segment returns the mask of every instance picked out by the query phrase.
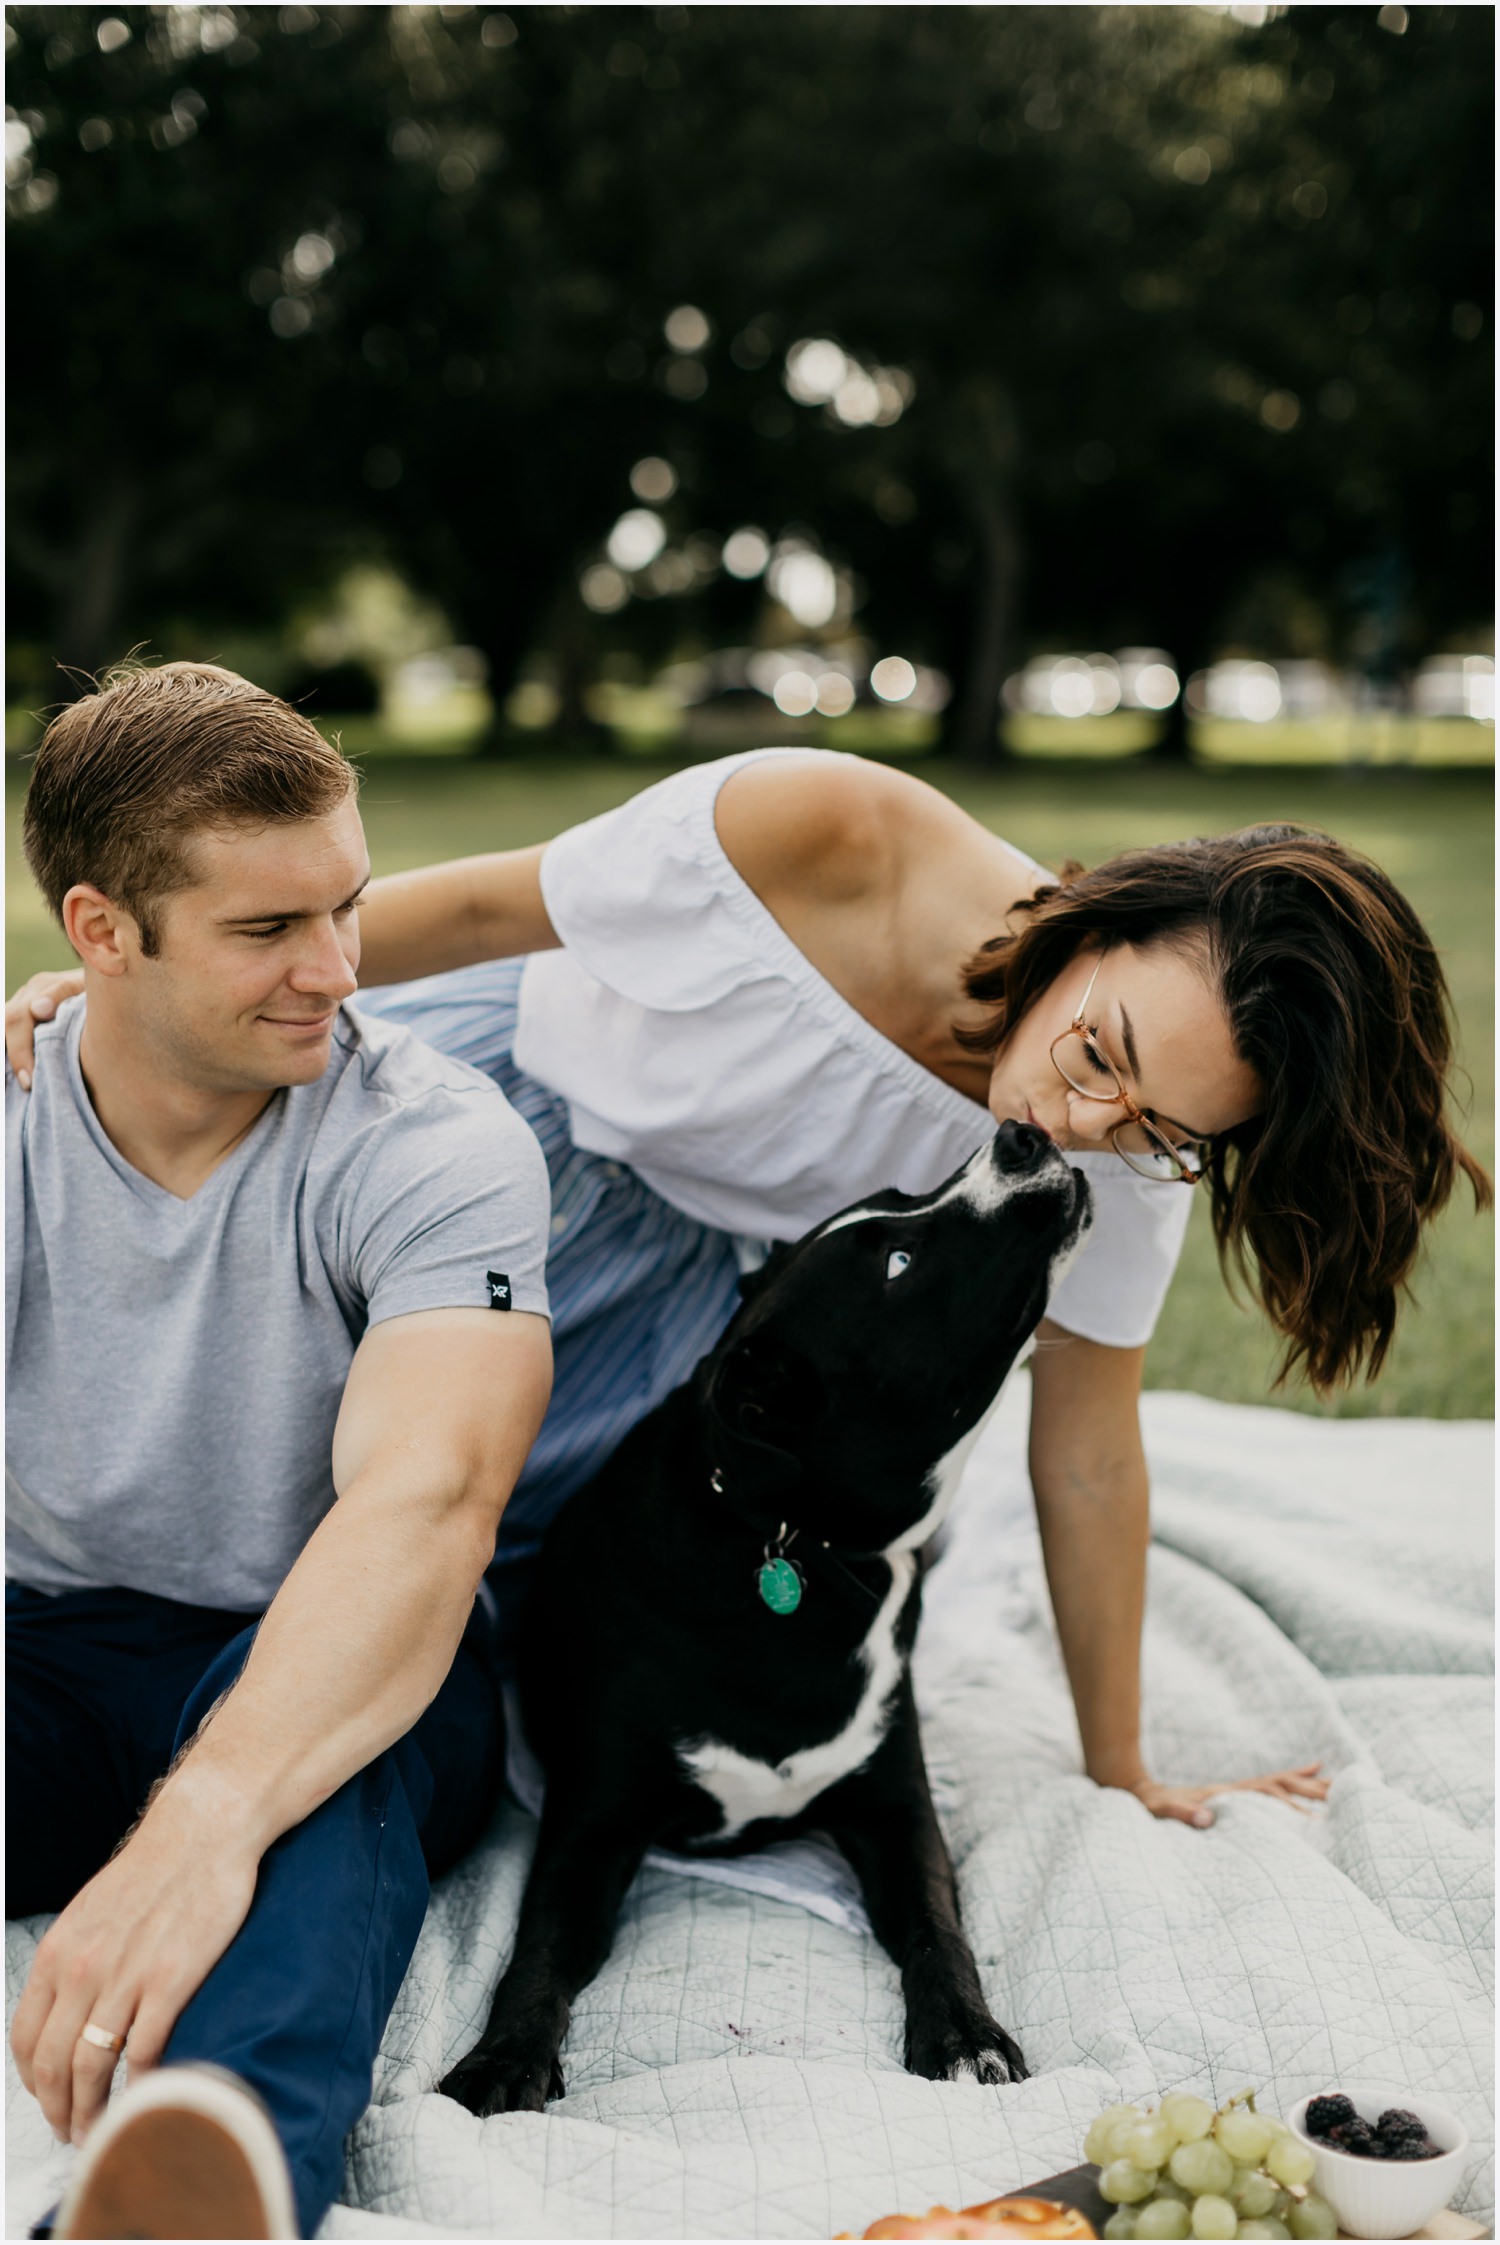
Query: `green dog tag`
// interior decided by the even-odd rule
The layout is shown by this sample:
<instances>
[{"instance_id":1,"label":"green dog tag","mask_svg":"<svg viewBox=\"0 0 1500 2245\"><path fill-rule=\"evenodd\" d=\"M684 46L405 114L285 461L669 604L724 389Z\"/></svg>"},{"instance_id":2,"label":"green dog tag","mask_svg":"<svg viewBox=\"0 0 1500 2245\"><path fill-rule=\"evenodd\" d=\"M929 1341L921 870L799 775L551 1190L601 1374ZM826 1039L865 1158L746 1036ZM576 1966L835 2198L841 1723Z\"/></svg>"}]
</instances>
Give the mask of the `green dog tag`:
<instances>
[{"instance_id":1,"label":"green dog tag","mask_svg":"<svg viewBox=\"0 0 1500 2245\"><path fill-rule=\"evenodd\" d=\"M760 1597L773 1614L783 1615L793 1613L800 1604L803 1593L803 1577L794 1563L782 1557L767 1559L758 1572L758 1588Z\"/></svg>"}]
</instances>

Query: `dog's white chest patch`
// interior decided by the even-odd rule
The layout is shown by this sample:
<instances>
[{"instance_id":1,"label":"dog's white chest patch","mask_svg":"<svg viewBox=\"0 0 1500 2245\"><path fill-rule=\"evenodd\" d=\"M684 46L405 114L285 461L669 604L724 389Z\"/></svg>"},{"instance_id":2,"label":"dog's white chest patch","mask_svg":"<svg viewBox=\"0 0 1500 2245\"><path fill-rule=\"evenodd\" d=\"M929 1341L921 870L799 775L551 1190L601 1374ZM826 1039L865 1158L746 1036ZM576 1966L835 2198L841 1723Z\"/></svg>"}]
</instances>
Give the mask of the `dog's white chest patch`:
<instances>
[{"instance_id":1,"label":"dog's white chest patch","mask_svg":"<svg viewBox=\"0 0 1500 2245\"><path fill-rule=\"evenodd\" d=\"M887 1554L892 1580L858 1656L866 1671L866 1684L847 1724L830 1740L798 1750L775 1766L748 1756L717 1740L702 1738L680 1743L676 1754L685 1775L718 1802L723 1812L722 1827L709 1837L718 1841L732 1839L758 1818L794 1818L831 1784L863 1767L880 1745L888 1725L891 1700L903 1667L896 1643L896 1628L917 1564L911 1551Z\"/></svg>"}]
</instances>

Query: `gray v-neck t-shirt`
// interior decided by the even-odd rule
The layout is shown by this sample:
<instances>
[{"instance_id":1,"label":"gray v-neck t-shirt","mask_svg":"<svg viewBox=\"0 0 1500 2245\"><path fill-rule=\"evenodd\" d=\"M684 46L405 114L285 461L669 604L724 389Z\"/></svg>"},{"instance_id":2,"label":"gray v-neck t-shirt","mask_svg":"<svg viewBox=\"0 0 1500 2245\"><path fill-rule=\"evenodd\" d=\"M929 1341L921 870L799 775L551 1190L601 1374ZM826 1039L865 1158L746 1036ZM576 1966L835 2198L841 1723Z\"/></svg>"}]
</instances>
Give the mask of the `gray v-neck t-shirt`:
<instances>
[{"instance_id":1,"label":"gray v-neck t-shirt","mask_svg":"<svg viewBox=\"0 0 1500 2245\"><path fill-rule=\"evenodd\" d=\"M233 1612L263 1609L333 1501L331 1438L354 1352L369 1326L410 1312L458 1306L546 1313L547 1173L538 1142L492 1082L388 1023L345 1006L320 1080L276 1092L250 1132L189 1199L178 1199L128 1165L98 1124L79 1064L84 1001L73 1001L37 1033L33 1091L26 1094L6 1069L7 1577L46 1592L118 1586Z\"/></svg>"}]
</instances>

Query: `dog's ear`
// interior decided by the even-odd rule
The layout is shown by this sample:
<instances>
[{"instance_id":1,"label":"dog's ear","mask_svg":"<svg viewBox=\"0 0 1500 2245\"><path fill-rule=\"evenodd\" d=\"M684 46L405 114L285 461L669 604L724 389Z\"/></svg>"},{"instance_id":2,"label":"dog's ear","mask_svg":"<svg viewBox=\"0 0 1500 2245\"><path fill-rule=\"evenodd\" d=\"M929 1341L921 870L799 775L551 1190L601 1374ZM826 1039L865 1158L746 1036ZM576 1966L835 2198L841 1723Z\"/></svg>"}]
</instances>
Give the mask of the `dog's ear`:
<instances>
[{"instance_id":1,"label":"dog's ear","mask_svg":"<svg viewBox=\"0 0 1500 2245\"><path fill-rule=\"evenodd\" d=\"M720 1432L714 1446L744 1496L771 1503L781 1499L800 1479L799 1436L817 1419L823 1407L823 1385L812 1365L796 1351L762 1333L732 1344L712 1367L705 1400Z\"/></svg>"},{"instance_id":2,"label":"dog's ear","mask_svg":"<svg viewBox=\"0 0 1500 2245\"><path fill-rule=\"evenodd\" d=\"M728 1430L755 1441L783 1445L811 1426L823 1410L824 1385L814 1366L798 1351L768 1333L755 1333L732 1345L718 1369L713 1392L714 1409Z\"/></svg>"}]
</instances>

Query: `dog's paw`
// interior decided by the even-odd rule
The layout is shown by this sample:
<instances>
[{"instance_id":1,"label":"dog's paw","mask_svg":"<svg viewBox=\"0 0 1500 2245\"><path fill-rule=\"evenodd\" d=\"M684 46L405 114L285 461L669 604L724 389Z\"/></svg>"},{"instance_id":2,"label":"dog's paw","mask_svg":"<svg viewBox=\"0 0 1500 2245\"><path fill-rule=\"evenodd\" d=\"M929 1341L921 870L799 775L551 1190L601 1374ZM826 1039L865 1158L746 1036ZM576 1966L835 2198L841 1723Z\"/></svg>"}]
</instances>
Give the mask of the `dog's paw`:
<instances>
[{"instance_id":1,"label":"dog's paw","mask_svg":"<svg viewBox=\"0 0 1500 2245\"><path fill-rule=\"evenodd\" d=\"M954 2060L947 2070L946 2078L951 2081L973 2081L982 2085L1002 2085L1027 2078L1027 2070L1017 2046L1007 2037L1004 2041L1004 2047L994 2046Z\"/></svg>"},{"instance_id":2,"label":"dog's paw","mask_svg":"<svg viewBox=\"0 0 1500 2245\"><path fill-rule=\"evenodd\" d=\"M951 2018L910 2022L905 2057L907 2071L934 2080L969 2081L984 2085L1004 2085L1029 2079L1029 2071L1019 2046L992 2018L959 2019Z\"/></svg>"},{"instance_id":3,"label":"dog's paw","mask_svg":"<svg viewBox=\"0 0 1500 2245\"><path fill-rule=\"evenodd\" d=\"M480 2119L503 2112L542 2111L547 2103L566 2094L563 2076L556 2054L549 2051L526 2052L514 2047L491 2047L481 2044L437 2083L439 2093L452 2098Z\"/></svg>"}]
</instances>

